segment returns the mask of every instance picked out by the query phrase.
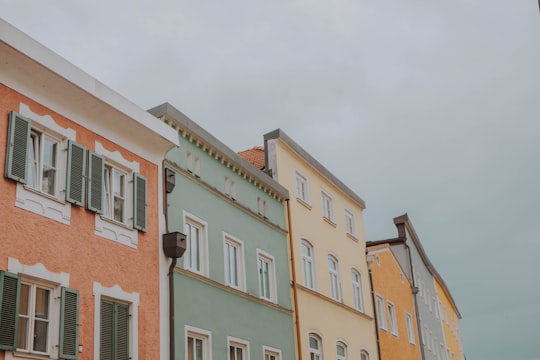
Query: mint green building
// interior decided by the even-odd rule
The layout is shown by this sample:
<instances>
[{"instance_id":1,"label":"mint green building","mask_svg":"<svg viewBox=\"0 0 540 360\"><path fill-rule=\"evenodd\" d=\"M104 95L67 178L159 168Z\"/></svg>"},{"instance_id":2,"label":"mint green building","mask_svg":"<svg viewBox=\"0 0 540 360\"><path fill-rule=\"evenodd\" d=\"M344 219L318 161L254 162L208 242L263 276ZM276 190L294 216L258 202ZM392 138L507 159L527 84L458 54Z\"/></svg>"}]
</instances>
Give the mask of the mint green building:
<instances>
[{"instance_id":1,"label":"mint green building","mask_svg":"<svg viewBox=\"0 0 540 360\"><path fill-rule=\"evenodd\" d=\"M186 252L179 258L173 273L172 291L174 298L170 314L174 344L170 349L171 359L202 360L272 360L295 359L294 326L290 286L286 206L288 191L263 172L253 166L169 104L165 103L150 110L151 114L163 120L178 131L180 147L170 151L165 159L166 176L174 188L166 196L167 231L184 233L186 237Z\"/></svg>"}]
</instances>

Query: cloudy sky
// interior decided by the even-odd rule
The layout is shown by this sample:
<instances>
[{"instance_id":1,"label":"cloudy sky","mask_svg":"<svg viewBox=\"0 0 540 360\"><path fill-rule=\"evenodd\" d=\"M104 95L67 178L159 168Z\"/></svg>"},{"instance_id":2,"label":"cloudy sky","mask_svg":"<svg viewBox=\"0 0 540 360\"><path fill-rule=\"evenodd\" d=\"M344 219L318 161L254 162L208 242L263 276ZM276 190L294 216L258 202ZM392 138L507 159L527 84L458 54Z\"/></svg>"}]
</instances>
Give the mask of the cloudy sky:
<instances>
[{"instance_id":1,"label":"cloudy sky","mask_svg":"<svg viewBox=\"0 0 540 360\"><path fill-rule=\"evenodd\" d=\"M365 222L368 241L397 236L391 219L407 211L430 257L448 285L462 313L462 332L467 360L540 360L540 27L540 15L537 0L288 0L260 1L160 0L144 1L0 0L1 17L145 109L168 101L237 152L262 143L264 133L280 127L366 201Z\"/></svg>"}]
</instances>

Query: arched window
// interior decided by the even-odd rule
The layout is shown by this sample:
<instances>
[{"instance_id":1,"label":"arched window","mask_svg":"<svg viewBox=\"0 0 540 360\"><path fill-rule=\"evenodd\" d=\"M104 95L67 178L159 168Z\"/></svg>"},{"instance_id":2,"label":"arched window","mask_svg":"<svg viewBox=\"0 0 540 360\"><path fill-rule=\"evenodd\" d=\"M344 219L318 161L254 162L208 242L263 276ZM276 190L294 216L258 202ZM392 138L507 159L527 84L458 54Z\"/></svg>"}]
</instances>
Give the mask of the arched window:
<instances>
[{"instance_id":1,"label":"arched window","mask_svg":"<svg viewBox=\"0 0 540 360\"><path fill-rule=\"evenodd\" d=\"M309 335L309 346L310 360L321 360L323 359L322 352L322 343L321 338L317 335L313 333L312 333L310 334Z\"/></svg>"},{"instance_id":2,"label":"arched window","mask_svg":"<svg viewBox=\"0 0 540 360\"><path fill-rule=\"evenodd\" d=\"M331 296L334 300L341 301L340 281L339 272L338 262L336 258L329 254L328 258L328 262L330 282L330 288Z\"/></svg>"},{"instance_id":3,"label":"arched window","mask_svg":"<svg viewBox=\"0 0 540 360\"><path fill-rule=\"evenodd\" d=\"M337 360L348 360L347 347L343 342L339 341L338 343L337 341L336 348Z\"/></svg>"},{"instance_id":4,"label":"arched window","mask_svg":"<svg viewBox=\"0 0 540 360\"><path fill-rule=\"evenodd\" d=\"M369 353L365 350L361 350L360 355L360 360L369 360Z\"/></svg>"},{"instance_id":5,"label":"arched window","mask_svg":"<svg viewBox=\"0 0 540 360\"><path fill-rule=\"evenodd\" d=\"M313 247L310 243L305 240L302 240L301 244L302 264L302 268L304 280L304 285L311 289L315 289L314 258Z\"/></svg>"},{"instance_id":6,"label":"arched window","mask_svg":"<svg viewBox=\"0 0 540 360\"><path fill-rule=\"evenodd\" d=\"M360 311L364 312L364 305L363 298L362 285L361 276L359 272L354 269L353 268L351 273L352 277L352 280L353 292L355 308Z\"/></svg>"}]
</instances>

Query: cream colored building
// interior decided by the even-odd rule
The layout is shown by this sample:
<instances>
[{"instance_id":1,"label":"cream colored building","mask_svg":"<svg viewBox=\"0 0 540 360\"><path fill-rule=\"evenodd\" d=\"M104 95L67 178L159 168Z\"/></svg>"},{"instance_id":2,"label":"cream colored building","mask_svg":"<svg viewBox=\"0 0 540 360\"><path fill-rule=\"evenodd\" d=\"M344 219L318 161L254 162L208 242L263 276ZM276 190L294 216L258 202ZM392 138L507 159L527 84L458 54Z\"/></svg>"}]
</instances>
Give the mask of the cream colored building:
<instances>
[{"instance_id":1,"label":"cream colored building","mask_svg":"<svg viewBox=\"0 0 540 360\"><path fill-rule=\"evenodd\" d=\"M365 251L365 242L362 212L365 207L364 201L282 131L278 129L265 135L265 171L290 192L289 211L290 250L293 270L293 290L296 301L295 310L298 355L300 359L321 360L325 359L376 360L378 356L373 310Z\"/></svg>"}]
</instances>

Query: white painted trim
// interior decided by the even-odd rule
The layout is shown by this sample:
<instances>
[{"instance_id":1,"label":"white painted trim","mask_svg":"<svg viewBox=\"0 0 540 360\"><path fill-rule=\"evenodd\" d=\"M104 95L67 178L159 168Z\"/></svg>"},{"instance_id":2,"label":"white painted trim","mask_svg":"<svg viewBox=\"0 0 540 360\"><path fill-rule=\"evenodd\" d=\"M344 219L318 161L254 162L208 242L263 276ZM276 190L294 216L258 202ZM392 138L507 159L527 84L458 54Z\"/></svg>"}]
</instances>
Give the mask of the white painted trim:
<instances>
[{"instance_id":1,"label":"white painted trim","mask_svg":"<svg viewBox=\"0 0 540 360\"><path fill-rule=\"evenodd\" d=\"M30 276L48 281L65 287L69 287L69 274L64 272L60 273L55 273L48 270L46 268L42 263L37 263L33 265L26 265L22 264L19 260L14 258L8 257L8 272L18 273Z\"/></svg>"},{"instance_id":2,"label":"white painted trim","mask_svg":"<svg viewBox=\"0 0 540 360\"><path fill-rule=\"evenodd\" d=\"M212 332L207 330L187 325L184 325L184 331L185 337L184 335L185 351L185 359L189 358L188 357L187 350L187 343L186 345L188 334L200 335L198 336L205 338L207 342L205 347L208 357L205 357L204 360L212 360L212 348L213 350L212 341Z\"/></svg>"},{"instance_id":3,"label":"white painted trim","mask_svg":"<svg viewBox=\"0 0 540 360\"><path fill-rule=\"evenodd\" d=\"M108 288L103 286L97 282L93 282L94 308L94 359L99 359L100 355L100 327L101 299L104 297L129 303L130 317L130 326L129 330L130 344L130 359L134 360L138 360L138 312L140 295L136 292L130 293L126 292L118 285Z\"/></svg>"},{"instance_id":4,"label":"white painted trim","mask_svg":"<svg viewBox=\"0 0 540 360\"><path fill-rule=\"evenodd\" d=\"M282 360L282 353L280 349L275 348L263 345L262 350L263 348L263 356L266 355L266 352L271 352L269 353L277 354L277 360Z\"/></svg>"},{"instance_id":5,"label":"white painted trim","mask_svg":"<svg viewBox=\"0 0 540 360\"><path fill-rule=\"evenodd\" d=\"M196 216L184 210L182 212L182 230L185 235L186 233L185 224L190 222L200 226L202 229L203 239L203 250L201 256L202 267L201 272L196 272L186 267L185 256L183 258L183 268L194 272L207 277L209 276L209 267L208 238L208 223Z\"/></svg>"},{"instance_id":6,"label":"white painted trim","mask_svg":"<svg viewBox=\"0 0 540 360\"><path fill-rule=\"evenodd\" d=\"M237 344L245 348L246 352L246 356L244 360L249 360L250 358L250 345L249 341L242 339L230 336L227 336L227 348L231 345ZM229 351L226 352L229 353Z\"/></svg>"},{"instance_id":7,"label":"white painted trim","mask_svg":"<svg viewBox=\"0 0 540 360\"><path fill-rule=\"evenodd\" d=\"M262 297L260 293L260 279L258 275L259 289L259 296L261 299L268 300L274 303L278 303L278 292L276 274L276 262L274 256L268 253L261 249L257 248L256 250L257 258L257 272L258 270L258 263L259 257L265 258L271 262L271 280L270 278L271 284L271 297L270 299Z\"/></svg>"},{"instance_id":8,"label":"white painted trim","mask_svg":"<svg viewBox=\"0 0 540 360\"><path fill-rule=\"evenodd\" d=\"M226 232L222 232L223 249L224 263L224 274L225 276L228 270L225 267L227 263L225 245L227 242L235 246L239 249L238 260L237 258L238 266L238 286L234 286L226 283L226 278L224 278L224 284L231 287L242 291L246 291L246 279L245 256L245 251L244 242L241 240Z\"/></svg>"}]
</instances>

